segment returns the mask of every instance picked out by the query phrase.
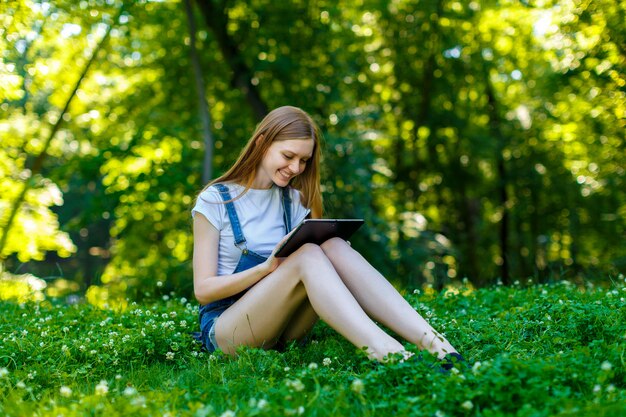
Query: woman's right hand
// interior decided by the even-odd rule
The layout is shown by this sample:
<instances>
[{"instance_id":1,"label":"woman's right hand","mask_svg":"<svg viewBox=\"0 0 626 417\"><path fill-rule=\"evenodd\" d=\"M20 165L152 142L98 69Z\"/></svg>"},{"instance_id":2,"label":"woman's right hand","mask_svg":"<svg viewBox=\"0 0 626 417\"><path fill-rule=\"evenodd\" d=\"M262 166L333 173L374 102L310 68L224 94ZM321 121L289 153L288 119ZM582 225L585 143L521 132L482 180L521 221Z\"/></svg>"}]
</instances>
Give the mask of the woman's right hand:
<instances>
[{"instance_id":1,"label":"woman's right hand","mask_svg":"<svg viewBox=\"0 0 626 417\"><path fill-rule=\"evenodd\" d=\"M282 262L285 258L276 257L276 254L278 251L289 238L294 231L295 233L295 229L289 233L277 244L272 253L264 263L268 274L274 271Z\"/></svg>"}]
</instances>

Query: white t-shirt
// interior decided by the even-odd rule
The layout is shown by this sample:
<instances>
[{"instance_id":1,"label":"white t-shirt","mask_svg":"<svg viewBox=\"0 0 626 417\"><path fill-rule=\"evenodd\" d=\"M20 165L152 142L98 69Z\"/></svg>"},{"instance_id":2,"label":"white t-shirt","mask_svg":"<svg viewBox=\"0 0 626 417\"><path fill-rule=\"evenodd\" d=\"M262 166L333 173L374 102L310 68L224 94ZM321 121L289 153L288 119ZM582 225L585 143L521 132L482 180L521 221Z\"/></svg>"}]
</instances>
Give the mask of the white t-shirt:
<instances>
[{"instance_id":1,"label":"white t-shirt","mask_svg":"<svg viewBox=\"0 0 626 417\"><path fill-rule=\"evenodd\" d=\"M250 189L240 198L233 202L246 243L248 249L262 256L268 257L281 239L285 236L285 229L283 220L282 189L274 185L269 189ZM199 212L220 232L217 275L225 275L232 274L236 267L241 256L241 250L235 246L234 235L225 205L219 192L215 186L211 186L200 194L192 211L192 216ZM310 211L302 205L299 191L290 188L291 206L291 224L293 228L303 221ZM226 185L232 198L236 198L246 187L230 183Z\"/></svg>"}]
</instances>

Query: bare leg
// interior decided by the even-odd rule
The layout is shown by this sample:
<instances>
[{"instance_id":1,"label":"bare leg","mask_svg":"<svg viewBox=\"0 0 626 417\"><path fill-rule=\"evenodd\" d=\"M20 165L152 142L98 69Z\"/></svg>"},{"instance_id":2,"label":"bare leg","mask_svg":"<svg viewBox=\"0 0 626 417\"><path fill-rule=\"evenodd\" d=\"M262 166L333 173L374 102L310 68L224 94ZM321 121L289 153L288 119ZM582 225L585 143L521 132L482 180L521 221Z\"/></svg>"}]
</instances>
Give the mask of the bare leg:
<instances>
[{"instance_id":1,"label":"bare leg","mask_svg":"<svg viewBox=\"0 0 626 417\"><path fill-rule=\"evenodd\" d=\"M389 354L404 351L403 346L377 326L363 310L345 285L320 247L315 245L305 245L290 256L273 272L253 286L243 297L225 311L216 322L216 337L219 347L227 353L233 354L240 345L272 347L285 331L299 309L308 298L314 310L324 321L358 347L367 347L368 356L381 361Z\"/></svg>"},{"instance_id":2,"label":"bare leg","mask_svg":"<svg viewBox=\"0 0 626 417\"><path fill-rule=\"evenodd\" d=\"M302 339L312 328L319 318L319 317L311 305L307 297L294 313L291 319L286 326L284 331L279 338L281 343Z\"/></svg>"},{"instance_id":3,"label":"bare leg","mask_svg":"<svg viewBox=\"0 0 626 417\"><path fill-rule=\"evenodd\" d=\"M347 287L362 307L371 317L387 326L408 341L443 358L447 353L456 352L450 343L438 333L424 320L385 278L345 241L336 237L320 245Z\"/></svg>"}]
</instances>

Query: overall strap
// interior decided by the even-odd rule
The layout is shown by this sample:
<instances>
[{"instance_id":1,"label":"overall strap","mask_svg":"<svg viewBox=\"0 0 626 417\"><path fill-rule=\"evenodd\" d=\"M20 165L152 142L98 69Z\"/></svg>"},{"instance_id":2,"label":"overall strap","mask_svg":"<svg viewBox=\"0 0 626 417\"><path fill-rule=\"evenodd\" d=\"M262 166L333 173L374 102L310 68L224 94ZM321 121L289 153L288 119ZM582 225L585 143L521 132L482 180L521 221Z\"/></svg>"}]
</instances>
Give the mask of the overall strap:
<instances>
[{"instance_id":1,"label":"overall strap","mask_svg":"<svg viewBox=\"0 0 626 417\"><path fill-rule=\"evenodd\" d=\"M283 215L283 219L286 230L286 235L292 230L291 223L291 205L292 201L290 195L290 191L289 187L283 187L282 190L282 195Z\"/></svg>"},{"instance_id":2,"label":"overall strap","mask_svg":"<svg viewBox=\"0 0 626 417\"><path fill-rule=\"evenodd\" d=\"M224 185L219 183L214 185L218 190L224 202L225 202L226 208L233 231L235 241L235 245L245 253L247 253L246 239L243 234L237 214L233 203L232 198L227 187Z\"/></svg>"}]
</instances>

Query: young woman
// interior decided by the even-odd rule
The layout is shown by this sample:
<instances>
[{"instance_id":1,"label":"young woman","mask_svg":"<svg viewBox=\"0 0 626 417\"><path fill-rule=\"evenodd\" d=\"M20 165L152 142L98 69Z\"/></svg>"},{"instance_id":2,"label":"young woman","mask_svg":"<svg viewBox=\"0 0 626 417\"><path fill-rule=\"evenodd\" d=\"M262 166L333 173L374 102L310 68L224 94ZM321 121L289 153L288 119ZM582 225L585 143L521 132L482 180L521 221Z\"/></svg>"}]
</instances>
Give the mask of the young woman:
<instances>
[{"instance_id":1,"label":"young woman","mask_svg":"<svg viewBox=\"0 0 626 417\"><path fill-rule=\"evenodd\" d=\"M232 355L240 345L270 348L280 343L303 338L320 318L359 348L365 348L369 357L381 361L391 354L409 355L401 343L382 330L376 323L382 323L406 340L443 358L460 357L453 347L422 318L381 274L345 241L338 238L331 239L320 245L306 244L286 258L275 258L274 251L288 232L306 217L319 218L323 215L319 173L320 149L320 132L311 117L298 107L285 106L273 110L261 122L232 168L209 184L200 194L192 211L194 219L194 249L193 262L195 295L200 304L200 319L203 343L210 352L219 349Z\"/></svg>"}]
</instances>

